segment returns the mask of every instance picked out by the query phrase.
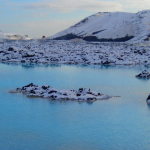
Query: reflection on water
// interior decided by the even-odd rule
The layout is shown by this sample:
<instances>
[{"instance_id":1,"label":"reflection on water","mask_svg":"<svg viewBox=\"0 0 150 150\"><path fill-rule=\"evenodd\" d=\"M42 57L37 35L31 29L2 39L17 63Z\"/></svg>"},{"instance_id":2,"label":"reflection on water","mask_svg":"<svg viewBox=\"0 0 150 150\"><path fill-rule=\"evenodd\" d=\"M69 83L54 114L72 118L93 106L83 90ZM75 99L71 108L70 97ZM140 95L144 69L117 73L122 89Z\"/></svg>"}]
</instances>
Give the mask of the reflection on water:
<instances>
[{"instance_id":1,"label":"reflection on water","mask_svg":"<svg viewBox=\"0 0 150 150\"><path fill-rule=\"evenodd\" d=\"M29 69L32 68L30 69L34 68L45 67L43 68L50 67L60 67L64 66L62 67L66 66L70 67L70 66L78 68L84 68L99 69L123 69L121 68L127 69L131 69L134 67L131 65L124 65L126 66L118 65L96 65L80 64L82 65L76 64L77 65L71 64L67 64L63 65L59 64L47 64L43 63L45 64L40 63L42 64L30 63L20 63L22 64L15 62L13 63L2 63L4 64L12 66L23 66L21 67ZM150 67L150 65L136 65L135 64L134 69L143 71L145 69L149 69Z\"/></svg>"},{"instance_id":2,"label":"reflection on water","mask_svg":"<svg viewBox=\"0 0 150 150\"><path fill-rule=\"evenodd\" d=\"M148 104L147 103L147 107L150 111L150 105Z\"/></svg>"},{"instance_id":3,"label":"reflection on water","mask_svg":"<svg viewBox=\"0 0 150 150\"><path fill-rule=\"evenodd\" d=\"M51 149L56 150L100 150L131 150L149 150L150 144L149 140L150 138L150 107L146 103L146 99L150 91L150 80L140 80L134 77L146 67L141 66L124 66L126 67L118 66L117 67L111 66L91 66L59 65L29 65L25 64L21 65L16 65L0 64L0 145L0 149L5 150L30 150L34 149L39 150L47 150ZM10 94L8 91L27 84L31 82L42 85L47 84L60 89L77 89L81 87L89 88L110 95L117 95L122 97L114 97L110 100L97 101L93 103L79 103L71 101L60 101L62 102L51 101L44 99L32 99L20 94Z\"/></svg>"}]
</instances>

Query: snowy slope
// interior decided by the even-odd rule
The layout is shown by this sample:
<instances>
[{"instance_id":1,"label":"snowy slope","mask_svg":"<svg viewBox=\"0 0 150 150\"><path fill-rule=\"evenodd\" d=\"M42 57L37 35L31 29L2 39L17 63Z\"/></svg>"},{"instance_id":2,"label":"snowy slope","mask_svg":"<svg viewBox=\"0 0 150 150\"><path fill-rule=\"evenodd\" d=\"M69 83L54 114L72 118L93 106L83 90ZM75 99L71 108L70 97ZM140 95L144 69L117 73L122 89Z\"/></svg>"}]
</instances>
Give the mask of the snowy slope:
<instances>
[{"instance_id":1,"label":"snowy slope","mask_svg":"<svg viewBox=\"0 0 150 150\"><path fill-rule=\"evenodd\" d=\"M62 39L66 39L81 38L90 41L127 41L129 40L134 41L147 40L150 35L150 10L145 10L147 11L143 11L136 13L116 12L109 13L111 12L100 12L86 18L75 25L61 32L60 32L50 38L59 40Z\"/></svg>"}]
</instances>

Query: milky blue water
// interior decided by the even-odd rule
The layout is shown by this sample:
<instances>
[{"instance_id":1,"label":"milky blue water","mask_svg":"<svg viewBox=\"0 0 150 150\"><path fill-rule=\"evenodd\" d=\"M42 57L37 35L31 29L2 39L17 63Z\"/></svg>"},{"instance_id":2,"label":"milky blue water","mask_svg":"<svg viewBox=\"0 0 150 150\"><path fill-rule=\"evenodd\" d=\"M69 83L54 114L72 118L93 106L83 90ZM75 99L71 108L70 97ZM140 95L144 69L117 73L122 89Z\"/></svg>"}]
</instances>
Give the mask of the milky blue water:
<instances>
[{"instance_id":1,"label":"milky blue water","mask_svg":"<svg viewBox=\"0 0 150 150\"><path fill-rule=\"evenodd\" d=\"M60 66L30 66L12 65L0 64L0 150L150 150L150 109L147 105L145 100L150 92L150 81L140 80L135 78L136 74L144 69L141 67L102 67L70 66L66 65ZM59 89L76 89L80 87L86 87L107 94L117 96L122 96L119 98L114 98L110 100L102 101L97 101L93 104L73 102L53 102L41 99L31 99L19 94L10 94L8 91L24 85L31 82L42 85L43 84L48 84Z\"/></svg>"}]
</instances>

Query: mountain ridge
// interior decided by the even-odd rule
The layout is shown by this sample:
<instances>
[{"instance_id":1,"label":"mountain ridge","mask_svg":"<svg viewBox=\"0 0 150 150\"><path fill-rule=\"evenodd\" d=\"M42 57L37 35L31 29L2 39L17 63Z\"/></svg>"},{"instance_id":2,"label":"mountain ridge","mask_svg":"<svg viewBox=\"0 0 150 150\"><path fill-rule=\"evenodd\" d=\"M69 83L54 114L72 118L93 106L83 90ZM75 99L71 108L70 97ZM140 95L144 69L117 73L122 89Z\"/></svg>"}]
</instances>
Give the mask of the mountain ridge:
<instances>
[{"instance_id":1,"label":"mountain ridge","mask_svg":"<svg viewBox=\"0 0 150 150\"><path fill-rule=\"evenodd\" d=\"M121 12L99 12L95 14L85 18L79 22L65 30L58 33L53 36L49 37L52 39L57 40L69 40L77 38L82 39L88 41L110 42L120 42L133 41L131 42L140 41L149 40L150 34L150 10L146 10L135 13Z\"/></svg>"}]
</instances>

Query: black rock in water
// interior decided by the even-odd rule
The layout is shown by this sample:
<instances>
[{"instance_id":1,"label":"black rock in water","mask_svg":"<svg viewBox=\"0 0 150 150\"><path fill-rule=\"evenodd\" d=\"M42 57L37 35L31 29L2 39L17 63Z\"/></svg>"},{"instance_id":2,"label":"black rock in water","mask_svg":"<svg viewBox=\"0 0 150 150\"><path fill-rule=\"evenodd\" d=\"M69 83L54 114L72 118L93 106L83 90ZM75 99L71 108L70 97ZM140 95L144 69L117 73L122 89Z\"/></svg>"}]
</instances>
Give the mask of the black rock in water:
<instances>
[{"instance_id":1,"label":"black rock in water","mask_svg":"<svg viewBox=\"0 0 150 150\"><path fill-rule=\"evenodd\" d=\"M85 101L89 101L102 100L111 98L111 97L107 95L101 94L98 92L92 91L89 89L84 88L80 88L77 90L58 90L53 88L53 87L45 85L41 86L36 85L32 83L29 84L24 86L20 88L18 88L12 93L21 93L27 95L25 96L33 97L48 98L52 100L68 100Z\"/></svg>"},{"instance_id":2,"label":"black rock in water","mask_svg":"<svg viewBox=\"0 0 150 150\"><path fill-rule=\"evenodd\" d=\"M147 98L147 100L150 100L150 94Z\"/></svg>"},{"instance_id":3,"label":"black rock in water","mask_svg":"<svg viewBox=\"0 0 150 150\"><path fill-rule=\"evenodd\" d=\"M150 73L146 70L142 71L140 74L136 75L137 78L144 79L150 79Z\"/></svg>"},{"instance_id":4,"label":"black rock in water","mask_svg":"<svg viewBox=\"0 0 150 150\"><path fill-rule=\"evenodd\" d=\"M150 104L150 95L149 95L146 100L147 104Z\"/></svg>"}]
</instances>

